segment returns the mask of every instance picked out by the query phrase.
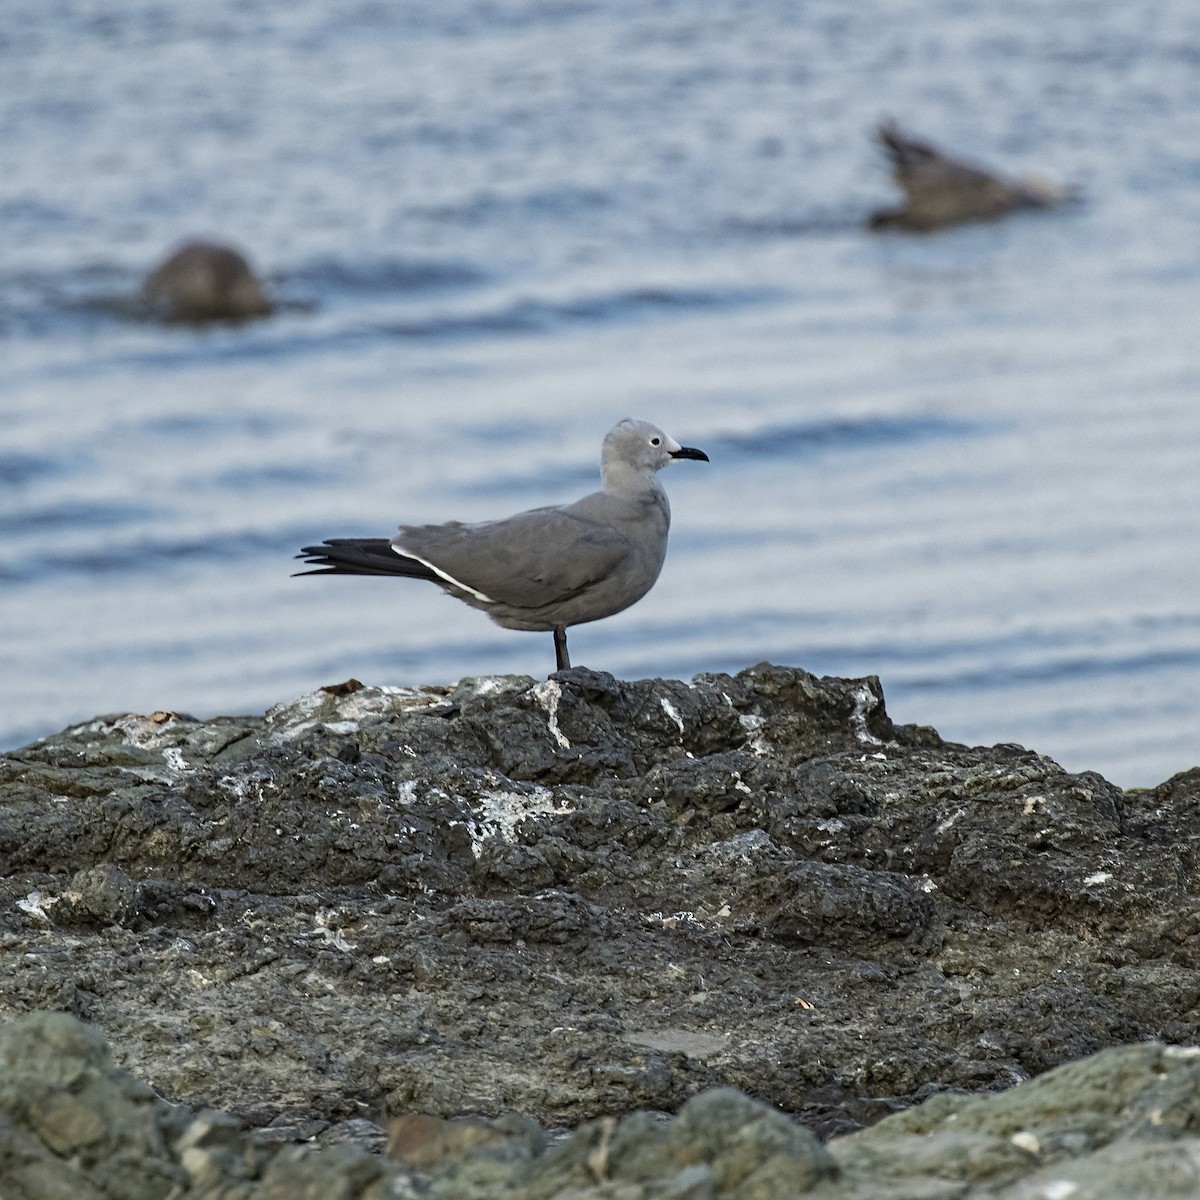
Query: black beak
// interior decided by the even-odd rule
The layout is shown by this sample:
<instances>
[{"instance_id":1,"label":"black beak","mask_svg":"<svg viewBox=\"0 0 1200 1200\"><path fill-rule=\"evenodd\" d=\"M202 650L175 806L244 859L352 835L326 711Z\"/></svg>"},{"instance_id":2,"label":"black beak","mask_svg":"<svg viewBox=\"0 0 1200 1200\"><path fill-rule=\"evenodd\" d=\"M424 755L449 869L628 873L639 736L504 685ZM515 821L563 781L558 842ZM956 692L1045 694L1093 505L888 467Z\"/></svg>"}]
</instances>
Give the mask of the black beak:
<instances>
[{"instance_id":1,"label":"black beak","mask_svg":"<svg viewBox=\"0 0 1200 1200\"><path fill-rule=\"evenodd\" d=\"M708 455L701 450L694 448L685 446L676 451L672 452L670 456L673 460L686 459L698 460L707 462L710 461Z\"/></svg>"}]
</instances>

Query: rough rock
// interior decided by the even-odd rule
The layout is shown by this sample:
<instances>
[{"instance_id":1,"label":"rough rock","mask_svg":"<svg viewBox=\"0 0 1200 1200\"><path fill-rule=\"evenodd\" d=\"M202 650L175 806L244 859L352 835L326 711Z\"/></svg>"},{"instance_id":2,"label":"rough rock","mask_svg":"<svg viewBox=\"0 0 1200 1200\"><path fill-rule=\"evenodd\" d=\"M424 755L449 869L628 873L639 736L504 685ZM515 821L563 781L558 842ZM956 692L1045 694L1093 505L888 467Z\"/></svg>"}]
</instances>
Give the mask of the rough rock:
<instances>
[{"instance_id":1,"label":"rough rock","mask_svg":"<svg viewBox=\"0 0 1200 1200\"><path fill-rule=\"evenodd\" d=\"M704 1090L685 1102L675 1117L645 1111L590 1121L552 1143L529 1117L450 1121L414 1114L399 1121L392 1140L401 1162L371 1153L354 1140L279 1146L218 1112L175 1107L112 1063L109 1048L96 1030L62 1013L32 1013L0 1027L0 1193L12 1200L443 1200L785 1200L802 1195L835 1200L898 1200L902 1197L1020 1200L1062 1200L1075 1194L1097 1200L1196 1195L1200 1187L1200 1051L1146 1044L1110 1049L994 1096L943 1094L827 1146L786 1115L729 1087Z\"/></svg>"},{"instance_id":2,"label":"rough rock","mask_svg":"<svg viewBox=\"0 0 1200 1200\"><path fill-rule=\"evenodd\" d=\"M940 1093L996 1091L1106 1047L1142 1041L1194 1042L1200 1017L1199 770L1145 792L1123 792L1094 773L1073 774L1020 746L964 747L888 720L877 680L818 679L800 670L762 664L737 675L629 682L580 668L538 682L520 676L464 680L456 688L331 687L257 716L200 721L169 712L101 717L0 758L0 1017L46 1008L75 1015L103 1029L119 1062L176 1104L223 1110L255 1129L260 1145L305 1141L341 1127L341 1152L371 1153L347 1121L381 1126L406 1111L444 1118L522 1112L553 1128L644 1110L675 1112L704 1089L732 1087L792 1114L821 1138L848 1133Z\"/></svg>"}]
</instances>

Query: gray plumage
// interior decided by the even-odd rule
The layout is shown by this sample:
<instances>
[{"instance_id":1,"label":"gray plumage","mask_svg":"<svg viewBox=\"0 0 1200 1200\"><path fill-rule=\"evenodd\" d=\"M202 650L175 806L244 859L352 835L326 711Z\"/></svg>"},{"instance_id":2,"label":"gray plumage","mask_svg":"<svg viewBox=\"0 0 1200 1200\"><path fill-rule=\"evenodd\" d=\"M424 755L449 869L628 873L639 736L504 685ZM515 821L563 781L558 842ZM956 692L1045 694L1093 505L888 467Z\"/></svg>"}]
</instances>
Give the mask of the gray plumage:
<instances>
[{"instance_id":1,"label":"gray plumage","mask_svg":"<svg viewBox=\"0 0 1200 1200\"><path fill-rule=\"evenodd\" d=\"M601 452L602 489L570 504L533 509L501 520L465 524L457 521L436 525L401 526L393 539L332 539L303 549L301 555L314 570L299 574L364 574L404 576L438 583L445 591L486 614L500 626L516 630L554 632L558 670L569 667L565 629L616 614L642 598L657 580L665 558L670 520L669 502L656 473L676 459L708 460L703 451L681 446L650 422L625 418L606 435Z\"/></svg>"}]
</instances>

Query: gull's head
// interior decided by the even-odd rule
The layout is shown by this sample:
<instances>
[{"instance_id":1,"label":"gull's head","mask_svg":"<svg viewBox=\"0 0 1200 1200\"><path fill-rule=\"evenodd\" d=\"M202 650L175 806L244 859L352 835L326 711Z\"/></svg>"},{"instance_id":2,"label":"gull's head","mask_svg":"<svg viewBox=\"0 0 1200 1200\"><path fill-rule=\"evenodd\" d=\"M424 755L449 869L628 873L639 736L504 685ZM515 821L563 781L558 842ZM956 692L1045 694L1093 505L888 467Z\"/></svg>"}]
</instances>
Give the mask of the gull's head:
<instances>
[{"instance_id":1,"label":"gull's head","mask_svg":"<svg viewBox=\"0 0 1200 1200\"><path fill-rule=\"evenodd\" d=\"M614 473L657 471L679 459L709 460L703 451L681 445L653 423L627 417L617 424L604 439L601 458L602 473L607 480Z\"/></svg>"}]
</instances>

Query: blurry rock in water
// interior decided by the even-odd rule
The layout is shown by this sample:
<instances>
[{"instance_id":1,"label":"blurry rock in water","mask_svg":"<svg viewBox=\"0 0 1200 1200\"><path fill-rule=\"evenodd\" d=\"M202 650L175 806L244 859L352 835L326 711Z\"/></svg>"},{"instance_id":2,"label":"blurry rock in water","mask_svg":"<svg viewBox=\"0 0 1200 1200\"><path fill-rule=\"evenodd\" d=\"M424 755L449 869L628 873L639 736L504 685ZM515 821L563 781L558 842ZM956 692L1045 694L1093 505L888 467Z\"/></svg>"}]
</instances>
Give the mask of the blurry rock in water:
<instances>
[{"instance_id":1,"label":"blurry rock in water","mask_svg":"<svg viewBox=\"0 0 1200 1200\"><path fill-rule=\"evenodd\" d=\"M272 308L263 287L243 255L229 246L205 241L192 241L181 245L145 278L141 289L155 316L168 321L198 322L212 320L237 320L270 315Z\"/></svg>"},{"instance_id":2,"label":"blurry rock in water","mask_svg":"<svg viewBox=\"0 0 1200 1200\"><path fill-rule=\"evenodd\" d=\"M1077 197L1072 188L1034 177L1009 180L945 154L934 146L903 133L891 119L880 124L876 136L892 162L892 180L905 192L905 203L897 207L877 210L870 216L870 227L880 229L896 228L925 232L965 222L991 220L1021 209L1046 208Z\"/></svg>"}]
</instances>

